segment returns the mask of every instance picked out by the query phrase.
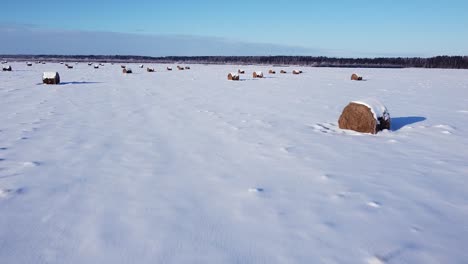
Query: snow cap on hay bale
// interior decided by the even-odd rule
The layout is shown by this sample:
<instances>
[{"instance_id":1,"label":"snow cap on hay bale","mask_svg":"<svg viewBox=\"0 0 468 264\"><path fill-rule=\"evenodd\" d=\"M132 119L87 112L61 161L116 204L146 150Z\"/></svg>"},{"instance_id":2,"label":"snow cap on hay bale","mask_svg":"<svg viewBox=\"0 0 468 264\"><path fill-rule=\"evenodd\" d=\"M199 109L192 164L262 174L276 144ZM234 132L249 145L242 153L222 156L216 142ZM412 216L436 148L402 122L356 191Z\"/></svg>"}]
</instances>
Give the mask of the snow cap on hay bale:
<instances>
[{"instance_id":1,"label":"snow cap on hay bale","mask_svg":"<svg viewBox=\"0 0 468 264\"><path fill-rule=\"evenodd\" d=\"M121 71L125 74L130 73L132 73L132 69L130 68L125 68Z\"/></svg>"},{"instance_id":2,"label":"snow cap on hay bale","mask_svg":"<svg viewBox=\"0 0 468 264\"><path fill-rule=\"evenodd\" d=\"M229 81L230 80L237 81L240 79L239 74L235 73L229 73L227 77Z\"/></svg>"},{"instance_id":3,"label":"snow cap on hay bale","mask_svg":"<svg viewBox=\"0 0 468 264\"><path fill-rule=\"evenodd\" d=\"M281 70L280 73L283 74L287 73L287 71L283 70Z\"/></svg>"},{"instance_id":4,"label":"snow cap on hay bale","mask_svg":"<svg viewBox=\"0 0 468 264\"><path fill-rule=\"evenodd\" d=\"M168 72L169 71L172 71L172 67L167 67Z\"/></svg>"},{"instance_id":5,"label":"snow cap on hay bale","mask_svg":"<svg viewBox=\"0 0 468 264\"><path fill-rule=\"evenodd\" d=\"M390 129L391 121L390 115L386 107L378 100L373 98L358 101L354 101L348 104L344 109L341 115L338 120L339 128L352 130L363 133L368 133L375 134L380 131L386 129Z\"/></svg>"},{"instance_id":6,"label":"snow cap on hay bale","mask_svg":"<svg viewBox=\"0 0 468 264\"><path fill-rule=\"evenodd\" d=\"M363 77L358 75L359 74L353 73L351 76L351 80L354 80L359 81L363 80Z\"/></svg>"},{"instance_id":7,"label":"snow cap on hay bale","mask_svg":"<svg viewBox=\"0 0 468 264\"><path fill-rule=\"evenodd\" d=\"M190 66L185 66L186 71L187 70L190 70Z\"/></svg>"},{"instance_id":8,"label":"snow cap on hay bale","mask_svg":"<svg viewBox=\"0 0 468 264\"><path fill-rule=\"evenodd\" d=\"M256 72L258 71L254 72L253 73L253 78L263 78L263 73L260 71Z\"/></svg>"},{"instance_id":9,"label":"snow cap on hay bale","mask_svg":"<svg viewBox=\"0 0 468 264\"><path fill-rule=\"evenodd\" d=\"M238 69L238 74L245 74L245 70Z\"/></svg>"},{"instance_id":10,"label":"snow cap on hay bale","mask_svg":"<svg viewBox=\"0 0 468 264\"><path fill-rule=\"evenodd\" d=\"M276 71L275 71L271 69L269 70L269 74L276 74Z\"/></svg>"},{"instance_id":11,"label":"snow cap on hay bale","mask_svg":"<svg viewBox=\"0 0 468 264\"><path fill-rule=\"evenodd\" d=\"M144 66L142 63L140 66L139 64L139 68L143 68Z\"/></svg>"},{"instance_id":12,"label":"snow cap on hay bale","mask_svg":"<svg viewBox=\"0 0 468 264\"><path fill-rule=\"evenodd\" d=\"M42 79L44 84L59 84L60 82L60 77L58 72L44 72L43 75Z\"/></svg>"},{"instance_id":13,"label":"snow cap on hay bale","mask_svg":"<svg viewBox=\"0 0 468 264\"><path fill-rule=\"evenodd\" d=\"M147 71L148 72L153 72L156 70L153 68L149 68L148 66Z\"/></svg>"},{"instance_id":14,"label":"snow cap on hay bale","mask_svg":"<svg viewBox=\"0 0 468 264\"><path fill-rule=\"evenodd\" d=\"M2 69L4 71L12 71L12 67L9 65L5 66L3 66Z\"/></svg>"}]
</instances>

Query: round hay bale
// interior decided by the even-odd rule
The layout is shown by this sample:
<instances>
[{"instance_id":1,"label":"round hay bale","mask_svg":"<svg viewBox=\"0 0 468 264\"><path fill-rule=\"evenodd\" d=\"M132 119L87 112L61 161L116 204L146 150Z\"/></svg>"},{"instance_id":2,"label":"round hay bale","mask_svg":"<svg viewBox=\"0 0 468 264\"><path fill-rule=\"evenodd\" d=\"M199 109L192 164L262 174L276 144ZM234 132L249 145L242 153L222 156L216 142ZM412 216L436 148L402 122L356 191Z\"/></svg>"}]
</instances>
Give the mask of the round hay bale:
<instances>
[{"instance_id":1,"label":"round hay bale","mask_svg":"<svg viewBox=\"0 0 468 264\"><path fill-rule=\"evenodd\" d=\"M44 72L43 75L42 80L44 84L53 85L59 84L60 82L60 77L58 72Z\"/></svg>"},{"instance_id":2,"label":"round hay bale","mask_svg":"<svg viewBox=\"0 0 468 264\"><path fill-rule=\"evenodd\" d=\"M144 65L142 64L138 66L140 67L138 68L144 68Z\"/></svg>"},{"instance_id":3,"label":"round hay bale","mask_svg":"<svg viewBox=\"0 0 468 264\"><path fill-rule=\"evenodd\" d=\"M288 72L284 70L281 70L280 73L282 74L286 74Z\"/></svg>"},{"instance_id":4,"label":"round hay bale","mask_svg":"<svg viewBox=\"0 0 468 264\"><path fill-rule=\"evenodd\" d=\"M169 71L172 71L172 67L167 67L168 72Z\"/></svg>"},{"instance_id":5,"label":"round hay bale","mask_svg":"<svg viewBox=\"0 0 468 264\"><path fill-rule=\"evenodd\" d=\"M351 75L351 80L359 81L363 80L363 77L358 75L354 73Z\"/></svg>"},{"instance_id":6,"label":"round hay bale","mask_svg":"<svg viewBox=\"0 0 468 264\"><path fill-rule=\"evenodd\" d=\"M276 72L274 70L270 69L269 72L269 74L276 74Z\"/></svg>"},{"instance_id":7,"label":"round hay bale","mask_svg":"<svg viewBox=\"0 0 468 264\"><path fill-rule=\"evenodd\" d=\"M236 81L240 80L240 76L238 74L234 73L229 73L227 77L228 79L229 80Z\"/></svg>"},{"instance_id":8,"label":"round hay bale","mask_svg":"<svg viewBox=\"0 0 468 264\"><path fill-rule=\"evenodd\" d=\"M189 66L185 66L186 71L187 70L190 70L190 67Z\"/></svg>"},{"instance_id":9,"label":"round hay bale","mask_svg":"<svg viewBox=\"0 0 468 264\"><path fill-rule=\"evenodd\" d=\"M94 69L99 69L99 65L97 64L95 64L94 67Z\"/></svg>"},{"instance_id":10,"label":"round hay bale","mask_svg":"<svg viewBox=\"0 0 468 264\"><path fill-rule=\"evenodd\" d=\"M344 129L352 130L363 133L368 133L375 134L380 131L386 129L390 129L391 121L390 115L386 107L376 99L365 99L367 100L355 101L351 102L344 108L342 113L338 120L339 128Z\"/></svg>"},{"instance_id":11,"label":"round hay bale","mask_svg":"<svg viewBox=\"0 0 468 264\"><path fill-rule=\"evenodd\" d=\"M4 71L12 71L12 67L9 65L5 66L3 66L2 69Z\"/></svg>"},{"instance_id":12,"label":"round hay bale","mask_svg":"<svg viewBox=\"0 0 468 264\"><path fill-rule=\"evenodd\" d=\"M264 77L263 72L260 71L256 72L258 71L254 72L253 73L253 78L263 78Z\"/></svg>"},{"instance_id":13,"label":"round hay bale","mask_svg":"<svg viewBox=\"0 0 468 264\"><path fill-rule=\"evenodd\" d=\"M245 70L238 69L238 74L245 74Z\"/></svg>"},{"instance_id":14,"label":"round hay bale","mask_svg":"<svg viewBox=\"0 0 468 264\"><path fill-rule=\"evenodd\" d=\"M291 72L295 75L301 74L303 72L300 70L294 70Z\"/></svg>"},{"instance_id":15,"label":"round hay bale","mask_svg":"<svg viewBox=\"0 0 468 264\"><path fill-rule=\"evenodd\" d=\"M132 69L130 68L125 68L121 71L125 74L129 74L132 73Z\"/></svg>"},{"instance_id":16,"label":"round hay bale","mask_svg":"<svg viewBox=\"0 0 468 264\"><path fill-rule=\"evenodd\" d=\"M153 68L149 68L148 66L147 71L148 72L153 72L156 70Z\"/></svg>"},{"instance_id":17,"label":"round hay bale","mask_svg":"<svg viewBox=\"0 0 468 264\"><path fill-rule=\"evenodd\" d=\"M33 64L31 62L27 62L27 66L32 66Z\"/></svg>"},{"instance_id":18,"label":"round hay bale","mask_svg":"<svg viewBox=\"0 0 468 264\"><path fill-rule=\"evenodd\" d=\"M121 68L124 69L127 67L125 65L121 65Z\"/></svg>"}]
</instances>

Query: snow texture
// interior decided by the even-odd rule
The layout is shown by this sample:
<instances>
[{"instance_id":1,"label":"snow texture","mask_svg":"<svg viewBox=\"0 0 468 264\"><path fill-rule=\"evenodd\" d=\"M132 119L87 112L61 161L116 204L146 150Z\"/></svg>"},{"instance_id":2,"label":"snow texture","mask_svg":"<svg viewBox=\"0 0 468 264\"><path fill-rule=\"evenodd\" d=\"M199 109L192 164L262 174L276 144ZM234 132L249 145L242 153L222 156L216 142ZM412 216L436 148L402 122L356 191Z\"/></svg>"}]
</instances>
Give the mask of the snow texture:
<instances>
[{"instance_id":1,"label":"snow texture","mask_svg":"<svg viewBox=\"0 0 468 264\"><path fill-rule=\"evenodd\" d=\"M77 65L75 71L67 71L58 63L36 64L31 68L20 62L12 64L16 71L0 73L0 264L51 263L402 263L466 263L468 239L468 70L406 69L357 69L368 78L364 83L348 80L352 70L335 68L305 68L302 75L285 74L257 80L248 75L240 82L226 81L226 73L242 67L249 72L256 70L268 71L273 66L209 65L192 65L192 71L166 71L167 65L147 65L158 70L151 74L133 64L134 74L124 75L119 65L108 65L97 71L83 63ZM392 130L371 135L338 129L337 122L344 105L355 99L368 97L381 99L392 113ZM61 72L61 85L43 86L37 82L43 72Z\"/></svg>"},{"instance_id":2,"label":"snow texture","mask_svg":"<svg viewBox=\"0 0 468 264\"><path fill-rule=\"evenodd\" d=\"M43 75L43 79L52 79L56 78L57 74L57 72L44 72Z\"/></svg>"}]
</instances>

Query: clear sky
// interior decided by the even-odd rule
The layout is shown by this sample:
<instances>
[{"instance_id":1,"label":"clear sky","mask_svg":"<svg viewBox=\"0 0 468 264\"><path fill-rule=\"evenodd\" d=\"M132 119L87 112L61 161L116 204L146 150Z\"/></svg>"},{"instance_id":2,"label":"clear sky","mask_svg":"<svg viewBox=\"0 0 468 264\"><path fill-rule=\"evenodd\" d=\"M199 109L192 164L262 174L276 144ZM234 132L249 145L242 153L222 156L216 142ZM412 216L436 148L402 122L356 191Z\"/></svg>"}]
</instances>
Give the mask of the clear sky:
<instances>
[{"instance_id":1,"label":"clear sky","mask_svg":"<svg viewBox=\"0 0 468 264\"><path fill-rule=\"evenodd\" d=\"M47 50L47 44L38 36L60 35L79 40L80 35L95 38L94 48L75 46L61 53L82 53L97 52L99 45L108 47L111 42L133 37L140 40L155 43L163 41L167 46L159 46L158 52L136 48L134 53L144 53L148 55L189 55L193 47L195 55L237 55L245 47L247 55L261 55L287 53L300 55L355 56L420 56L445 55L468 55L468 0L354 0L330 0L326 1L298 0L215 1L157 0L77 0L73 1L57 0L16 0L2 2L0 20L0 39L9 44L0 48L0 53L42 53L24 43L42 41L41 47ZM182 35L188 43L192 36L198 40L197 44L215 48L217 54L209 54L212 49L205 50L187 45L180 49L170 49L171 41L176 42ZM111 47L109 52L118 53L133 51ZM55 53L44 49L43 53ZM140 45L135 40L131 45ZM60 43L49 43L54 47Z\"/></svg>"}]
</instances>

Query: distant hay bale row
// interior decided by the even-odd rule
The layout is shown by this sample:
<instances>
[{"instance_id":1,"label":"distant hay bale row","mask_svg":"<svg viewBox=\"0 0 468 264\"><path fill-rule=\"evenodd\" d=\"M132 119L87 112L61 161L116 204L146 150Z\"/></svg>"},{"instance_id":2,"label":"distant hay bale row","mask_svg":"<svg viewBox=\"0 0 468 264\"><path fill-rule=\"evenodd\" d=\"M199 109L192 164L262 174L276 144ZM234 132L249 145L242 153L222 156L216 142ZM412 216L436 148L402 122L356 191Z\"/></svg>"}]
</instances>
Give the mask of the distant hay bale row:
<instances>
[{"instance_id":1,"label":"distant hay bale row","mask_svg":"<svg viewBox=\"0 0 468 264\"><path fill-rule=\"evenodd\" d=\"M359 101L354 101L348 104L343 110L338 120L339 128L343 129L347 129L363 133L375 134L380 131L386 129L390 129L391 125L391 120L390 115L386 107L382 103L375 99L372 98Z\"/></svg>"},{"instance_id":2,"label":"distant hay bale row","mask_svg":"<svg viewBox=\"0 0 468 264\"><path fill-rule=\"evenodd\" d=\"M43 75L42 80L44 84L55 85L60 83L60 77L58 72L44 72Z\"/></svg>"},{"instance_id":3,"label":"distant hay bale row","mask_svg":"<svg viewBox=\"0 0 468 264\"><path fill-rule=\"evenodd\" d=\"M228 79L229 80L236 81L240 80L240 77L238 73L229 73L227 77Z\"/></svg>"},{"instance_id":4,"label":"distant hay bale row","mask_svg":"<svg viewBox=\"0 0 468 264\"><path fill-rule=\"evenodd\" d=\"M12 71L12 67L9 65L5 66L3 66L2 69L2 71Z\"/></svg>"}]
</instances>

